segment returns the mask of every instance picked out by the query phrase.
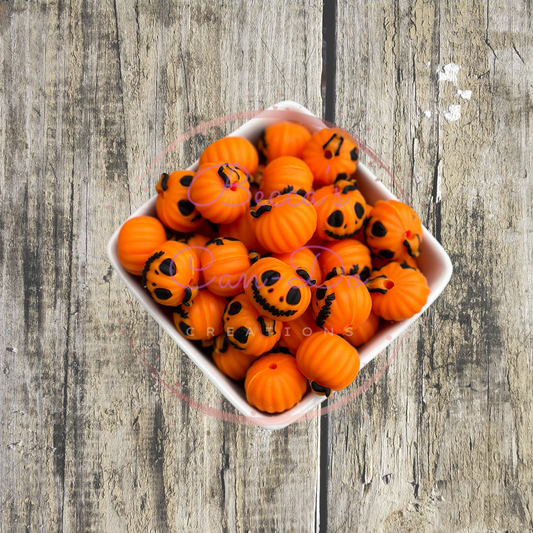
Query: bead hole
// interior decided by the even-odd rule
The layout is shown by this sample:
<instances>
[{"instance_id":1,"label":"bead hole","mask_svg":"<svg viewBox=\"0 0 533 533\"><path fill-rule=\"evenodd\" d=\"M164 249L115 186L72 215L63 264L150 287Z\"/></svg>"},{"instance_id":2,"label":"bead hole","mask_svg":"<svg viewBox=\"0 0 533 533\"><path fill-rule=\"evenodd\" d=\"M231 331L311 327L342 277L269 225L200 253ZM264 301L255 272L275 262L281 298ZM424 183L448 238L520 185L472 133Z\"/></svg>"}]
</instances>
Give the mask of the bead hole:
<instances>
[{"instance_id":1,"label":"bead hole","mask_svg":"<svg viewBox=\"0 0 533 533\"><path fill-rule=\"evenodd\" d=\"M271 363L270 365L269 363L269 368L273 370L277 369L277 364L275 363Z\"/></svg>"},{"instance_id":2,"label":"bead hole","mask_svg":"<svg viewBox=\"0 0 533 533\"><path fill-rule=\"evenodd\" d=\"M391 280L387 280L384 284L385 288L388 290L392 289L394 286L394 282Z\"/></svg>"},{"instance_id":3,"label":"bead hole","mask_svg":"<svg viewBox=\"0 0 533 533\"><path fill-rule=\"evenodd\" d=\"M412 234L411 230L408 230L406 233L406 237L407 239L411 239L412 238Z\"/></svg>"},{"instance_id":4,"label":"bead hole","mask_svg":"<svg viewBox=\"0 0 533 533\"><path fill-rule=\"evenodd\" d=\"M325 158L329 160L330 159L331 159L333 155L331 151L330 150L326 150L324 153Z\"/></svg>"}]
</instances>

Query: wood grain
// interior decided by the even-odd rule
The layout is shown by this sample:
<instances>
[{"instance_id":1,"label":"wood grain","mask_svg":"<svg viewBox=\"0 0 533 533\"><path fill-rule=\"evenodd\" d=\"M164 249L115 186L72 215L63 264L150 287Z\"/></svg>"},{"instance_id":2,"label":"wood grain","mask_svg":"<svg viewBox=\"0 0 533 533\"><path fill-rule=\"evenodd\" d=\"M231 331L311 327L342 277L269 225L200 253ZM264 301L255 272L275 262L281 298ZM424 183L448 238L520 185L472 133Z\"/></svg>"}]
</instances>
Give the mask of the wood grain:
<instances>
[{"instance_id":1,"label":"wood grain","mask_svg":"<svg viewBox=\"0 0 533 533\"><path fill-rule=\"evenodd\" d=\"M337 124L357 134L388 163L395 181L369 157L361 158L401 199L404 195L451 256L455 271L448 288L408 335L360 373L359 385L393 360L379 381L358 399L329 417L329 442L328 531L465 531L523 532L533 530L531 473L533 466L532 364L531 327L532 192L531 121L533 117L533 21L530 2L337 2ZM447 80L454 68L458 64L457 82ZM458 91L472 91L470 99L464 99Z\"/></svg>"},{"instance_id":2,"label":"wood grain","mask_svg":"<svg viewBox=\"0 0 533 533\"><path fill-rule=\"evenodd\" d=\"M0 531L158 531L312 531L315 527L319 439L317 421L302 422L275 433L206 417L173 397L143 364L143 360L188 396L229 412L230 406L134 300L109 266L105 251L106 242L122 221L152 195L159 173L190 165L209 142L233 130L240 121L225 121L181 144L171 144L189 128L224 115L262 108L284 99L296 100L316 113L320 113L322 2L96 2L2 2L0 6L0 102L1 284L2 335L0 341Z\"/></svg>"}]
</instances>

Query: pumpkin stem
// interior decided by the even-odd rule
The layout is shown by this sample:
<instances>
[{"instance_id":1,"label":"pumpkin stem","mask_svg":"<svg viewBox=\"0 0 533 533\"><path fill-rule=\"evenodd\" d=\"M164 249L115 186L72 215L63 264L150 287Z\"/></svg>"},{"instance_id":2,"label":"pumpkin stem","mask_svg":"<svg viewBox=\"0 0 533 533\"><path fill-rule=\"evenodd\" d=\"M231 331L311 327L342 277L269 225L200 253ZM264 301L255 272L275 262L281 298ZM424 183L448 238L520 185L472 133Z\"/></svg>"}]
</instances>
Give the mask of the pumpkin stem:
<instances>
[{"instance_id":1,"label":"pumpkin stem","mask_svg":"<svg viewBox=\"0 0 533 533\"><path fill-rule=\"evenodd\" d=\"M331 394L332 390L319 384L314 381L310 381L310 385L312 390L318 395L325 395L328 399Z\"/></svg>"},{"instance_id":2,"label":"pumpkin stem","mask_svg":"<svg viewBox=\"0 0 533 533\"><path fill-rule=\"evenodd\" d=\"M381 275L371 279L367 281L366 286L369 292L369 293L373 293L386 294L388 290L392 289L394 286L394 280L388 279L385 275Z\"/></svg>"}]
</instances>

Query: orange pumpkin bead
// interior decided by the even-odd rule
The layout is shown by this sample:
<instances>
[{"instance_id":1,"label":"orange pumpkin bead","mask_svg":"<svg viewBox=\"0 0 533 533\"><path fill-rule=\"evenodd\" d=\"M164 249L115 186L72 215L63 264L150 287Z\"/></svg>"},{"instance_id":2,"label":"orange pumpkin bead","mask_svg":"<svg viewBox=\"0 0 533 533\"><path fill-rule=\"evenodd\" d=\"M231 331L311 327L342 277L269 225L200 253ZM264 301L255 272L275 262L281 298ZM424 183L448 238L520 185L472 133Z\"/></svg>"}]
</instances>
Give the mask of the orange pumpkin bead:
<instances>
[{"instance_id":1,"label":"orange pumpkin bead","mask_svg":"<svg viewBox=\"0 0 533 533\"><path fill-rule=\"evenodd\" d=\"M371 273L372 267L372 262L369 249L358 241L351 239L347 239L339 242L331 242L326 246L327 250L321 250L319 256L319 262L323 275L327 279L328 275L333 275L335 268L341 268L345 275L358 275L362 281L366 281Z\"/></svg>"},{"instance_id":2,"label":"orange pumpkin bead","mask_svg":"<svg viewBox=\"0 0 533 533\"><path fill-rule=\"evenodd\" d=\"M375 334L378 331L380 323L380 317L371 312L367 320L357 327L353 328L351 326L348 328L346 333L343 337L353 346L357 348L369 341Z\"/></svg>"},{"instance_id":3,"label":"orange pumpkin bead","mask_svg":"<svg viewBox=\"0 0 533 533\"><path fill-rule=\"evenodd\" d=\"M177 242L183 243L193 251L199 260L205 248L205 245L211 238L197 233L194 234L190 234L182 238L177 240Z\"/></svg>"},{"instance_id":4,"label":"orange pumpkin bead","mask_svg":"<svg viewBox=\"0 0 533 533\"><path fill-rule=\"evenodd\" d=\"M294 320L282 324L281 337L284 343L292 354L296 355L298 348L303 341L312 334L320 330L319 326L316 326L314 317L311 308L309 308L301 316Z\"/></svg>"},{"instance_id":5,"label":"orange pumpkin bead","mask_svg":"<svg viewBox=\"0 0 533 533\"><path fill-rule=\"evenodd\" d=\"M312 190L314 177L308 166L302 160L295 157L286 156L275 159L267 165L262 176L260 191L268 201L276 195L282 195L293 191L299 195L304 196Z\"/></svg>"},{"instance_id":6,"label":"orange pumpkin bead","mask_svg":"<svg viewBox=\"0 0 533 533\"><path fill-rule=\"evenodd\" d=\"M242 242L235 239L227 237L217 237L205 243L205 248L200 260L204 284L211 292L220 296L231 297L243 292L246 273L251 265L248 251Z\"/></svg>"},{"instance_id":7,"label":"orange pumpkin bead","mask_svg":"<svg viewBox=\"0 0 533 533\"><path fill-rule=\"evenodd\" d=\"M426 279L421 272L404 263L400 264L393 262L371 273L367 284L372 300L372 311L386 320L400 321L411 317L420 312L426 303L430 291Z\"/></svg>"},{"instance_id":8,"label":"orange pumpkin bead","mask_svg":"<svg viewBox=\"0 0 533 533\"><path fill-rule=\"evenodd\" d=\"M233 298L227 305L223 317L223 328L229 342L237 349L251 355L258 356L272 349L279 340L281 335L281 329L282 323L260 313L255 308L244 293Z\"/></svg>"},{"instance_id":9,"label":"orange pumpkin bead","mask_svg":"<svg viewBox=\"0 0 533 533\"><path fill-rule=\"evenodd\" d=\"M246 210L245 214L230 224L221 224L219 227L219 233L221 237L228 237L235 238L242 242L249 251L254 250L262 255L266 254L267 252L256 237L255 230L255 226L257 222L257 219L253 217L250 211L254 211L256 208L251 208Z\"/></svg>"},{"instance_id":10,"label":"orange pumpkin bead","mask_svg":"<svg viewBox=\"0 0 533 533\"><path fill-rule=\"evenodd\" d=\"M200 166L211 163L220 162L229 163L245 169L249 175L255 175L258 165L258 154L253 144L245 138L237 137L226 137L216 141L208 146L204 151L200 157L199 164Z\"/></svg>"},{"instance_id":11,"label":"orange pumpkin bead","mask_svg":"<svg viewBox=\"0 0 533 533\"><path fill-rule=\"evenodd\" d=\"M220 224L228 224L243 216L249 205L250 199L249 183L245 172L240 168L232 164L224 163L208 163L200 167L190 187L189 192L191 200L202 215L213 223Z\"/></svg>"},{"instance_id":12,"label":"orange pumpkin bead","mask_svg":"<svg viewBox=\"0 0 533 533\"><path fill-rule=\"evenodd\" d=\"M281 321L287 321L294 320L305 312L311 300L311 293L308 283L309 279L307 271L301 270L296 270L280 260L273 258L262 258L250 267L246 274L245 292L251 302L260 313L273 319Z\"/></svg>"},{"instance_id":13,"label":"orange pumpkin bead","mask_svg":"<svg viewBox=\"0 0 533 533\"><path fill-rule=\"evenodd\" d=\"M297 365L302 374L310 380L311 389L317 394L329 396L331 391L345 389L356 379L360 366L360 358L356 349L340 336L321 331L313 334L305 339L298 349L296 356Z\"/></svg>"},{"instance_id":14,"label":"orange pumpkin bead","mask_svg":"<svg viewBox=\"0 0 533 533\"><path fill-rule=\"evenodd\" d=\"M140 216L127 220L123 225L119 233L117 248L119 260L123 267L131 274L141 276L146 262L152 254L154 249L167 241L167 237L164 227L159 220L153 217L145 216Z\"/></svg>"},{"instance_id":15,"label":"orange pumpkin bead","mask_svg":"<svg viewBox=\"0 0 533 533\"><path fill-rule=\"evenodd\" d=\"M188 307L181 305L177 306L174 311L173 316L174 323L179 332L185 337L191 340L202 340L213 339L222 333L222 316L228 299L215 295L206 289L200 290Z\"/></svg>"},{"instance_id":16,"label":"orange pumpkin bead","mask_svg":"<svg viewBox=\"0 0 533 533\"><path fill-rule=\"evenodd\" d=\"M303 270L307 272L309 279L314 281L313 285L321 285L323 278L322 273L317 256L306 246L304 246L293 251L282 254L273 254L272 257L280 260L290 266L295 270Z\"/></svg>"},{"instance_id":17,"label":"orange pumpkin bead","mask_svg":"<svg viewBox=\"0 0 533 533\"><path fill-rule=\"evenodd\" d=\"M333 185L322 187L309 198L317 213L317 227L316 234L319 238L331 241L342 240L352 238L362 230L366 219L365 200L355 184L347 180L339 180Z\"/></svg>"},{"instance_id":18,"label":"orange pumpkin bead","mask_svg":"<svg viewBox=\"0 0 533 533\"><path fill-rule=\"evenodd\" d=\"M190 171L177 171L170 174L162 174L160 179L156 186L156 190L158 194L156 205L157 216L165 226L179 232L189 232L197 228L203 222L203 218L199 211L189 198L189 187L193 180L195 173Z\"/></svg>"},{"instance_id":19,"label":"orange pumpkin bead","mask_svg":"<svg viewBox=\"0 0 533 533\"><path fill-rule=\"evenodd\" d=\"M302 153L302 158L312 171L315 179L315 187L320 187L332 184L339 178L346 178L355 172L358 158L358 147L344 136L334 132L333 133L328 129L323 129L312 136L306 145Z\"/></svg>"},{"instance_id":20,"label":"orange pumpkin bead","mask_svg":"<svg viewBox=\"0 0 533 533\"><path fill-rule=\"evenodd\" d=\"M370 218L365 230L366 242L374 254L382 258L394 261L398 259L406 252L411 256L417 258L420 253L420 245L422 241L422 225L414 210L404 203L392 200L386 201L379 200L375 205L370 214Z\"/></svg>"},{"instance_id":21,"label":"orange pumpkin bead","mask_svg":"<svg viewBox=\"0 0 533 533\"><path fill-rule=\"evenodd\" d=\"M293 192L276 197L267 203L260 204L257 208L251 209L252 216L258 219L255 228L256 236L263 247L267 250L274 253L286 253L301 247L311 238L316 229L317 216L315 210L309 201Z\"/></svg>"},{"instance_id":22,"label":"orange pumpkin bead","mask_svg":"<svg viewBox=\"0 0 533 533\"><path fill-rule=\"evenodd\" d=\"M282 353L272 353L261 358L252 364L246 375L245 388L248 403L261 411L272 413L280 413L291 408L299 402L307 390L307 378L298 370L294 356Z\"/></svg>"},{"instance_id":23,"label":"orange pumpkin bead","mask_svg":"<svg viewBox=\"0 0 533 533\"><path fill-rule=\"evenodd\" d=\"M197 256L185 244L172 241L167 241L155 249L152 255L146 262L142 274L143 285L148 291L156 302L166 306L189 305L198 293L197 283L200 271Z\"/></svg>"},{"instance_id":24,"label":"orange pumpkin bead","mask_svg":"<svg viewBox=\"0 0 533 533\"><path fill-rule=\"evenodd\" d=\"M311 137L310 132L303 126L293 122L288 121L272 125L266 128L262 134L258 144L259 150L269 162L283 156L290 156L300 158L304 148Z\"/></svg>"},{"instance_id":25,"label":"orange pumpkin bead","mask_svg":"<svg viewBox=\"0 0 533 533\"><path fill-rule=\"evenodd\" d=\"M363 323L368 317L372 308L372 300L366 287L357 276L346 276L340 275L330 279L315 290L312 299L312 308L316 325L330 332L338 334L343 334L349 326L356 327Z\"/></svg>"},{"instance_id":26,"label":"orange pumpkin bead","mask_svg":"<svg viewBox=\"0 0 533 533\"><path fill-rule=\"evenodd\" d=\"M220 335L215 339L215 343L212 355L216 365L221 372L232 379L238 381L244 379L248 370L252 364L257 360L256 356L247 354L233 347L228 341L226 335Z\"/></svg>"}]
</instances>

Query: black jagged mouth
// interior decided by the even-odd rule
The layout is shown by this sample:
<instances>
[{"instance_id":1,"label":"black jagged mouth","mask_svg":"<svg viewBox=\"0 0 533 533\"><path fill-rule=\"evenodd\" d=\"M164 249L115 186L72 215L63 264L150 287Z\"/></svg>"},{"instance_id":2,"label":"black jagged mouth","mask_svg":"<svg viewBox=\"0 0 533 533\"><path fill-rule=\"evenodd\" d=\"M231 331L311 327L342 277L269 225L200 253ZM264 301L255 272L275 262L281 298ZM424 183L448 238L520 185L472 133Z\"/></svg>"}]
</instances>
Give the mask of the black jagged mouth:
<instances>
[{"instance_id":1,"label":"black jagged mouth","mask_svg":"<svg viewBox=\"0 0 533 533\"><path fill-rule=\"evenodd\" d=\"M142 284L145 289L147 289L147 275L153 262L157 259L164 255L165 253L164 251L160 251L155 253L147 260L143 269L142 276Z\"/></svg>"},{"instance_id":2,"label":"black jagged mouth","mask_svg":"<svg viewBox=\"0 0 533 533\"><path fill-rule=\"evenodd\" d=\"M295 310L289 310L283 311L276 308L276 307L269 304L264 297L262 297L259 291L255 277L251 280L251 286L254 300L266 311L270 313L276 317L282 317L284 316L289 317L293 315L298 311Z\"/></svg>"},{"instance_id":3,"label":"black jagged mouth","mask_svg":"<svg viewBox=\"0 0 533 533\"><path fill-rule=\"evenodd\" d=\"M337 235L330 231L326 229L325 232L328 236L336 240L343 240L347 239L352 238L358 234L361 230L364 227L362 226L355 231L349 234L343 235Z\"/></svg>"},{"instance_id":4,"label":"black jagged mouth","mask_svg":"<svg viewBox=\"0 0 533 533\"><path fill-rule=\"evenodd\" d=\"M332 304L335 299L335 294L333 293L326 297L326 302L321 308L316 317L315 322L318 327L323 328L325 323L327 319L331 313L331 308Z\"/></svg>"}]
</instances>

